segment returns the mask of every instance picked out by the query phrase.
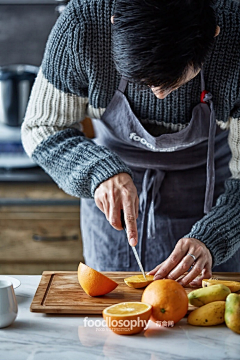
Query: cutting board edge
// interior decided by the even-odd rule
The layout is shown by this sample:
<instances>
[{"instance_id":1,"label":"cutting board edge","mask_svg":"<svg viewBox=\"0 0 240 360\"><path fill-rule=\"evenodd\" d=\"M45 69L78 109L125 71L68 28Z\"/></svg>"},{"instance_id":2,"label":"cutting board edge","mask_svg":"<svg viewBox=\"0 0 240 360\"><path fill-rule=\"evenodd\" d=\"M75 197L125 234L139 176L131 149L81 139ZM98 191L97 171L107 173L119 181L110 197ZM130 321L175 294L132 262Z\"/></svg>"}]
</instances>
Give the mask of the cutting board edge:
<instances>
[{"instance_id":1,"label":"cutting board edge","mask_svg":"<svg viewBox=\"0 0 240 360\"><path fill-rule=\"evenodd\" d=\"M30 311L33 311L34 307L42 308L42 304L44 301L44 300L46 297L47 292L50 287L51 283L51 278L53 277L54 273L53 271L44 271L42 274L41 279L38 286L34 296L32 302L30 306Z\"/></svg>"},{"instance_id":2,"label":"cutting board edge","mask_svg":"<svg viewBox=\"0 0 240 360\"><path fill-rule=\"evenodd\" d=\"M89 310L89 308L83 309L78 309L68 308L66 305L64 309L57 309L56 306L51 308L50 306L44 307L45 306L36 308L31 306L29 310L33 313L55 314L70 314L75 315L102 315L102 313L103 309L93 309Z\"/></svg>"}]
</instances>

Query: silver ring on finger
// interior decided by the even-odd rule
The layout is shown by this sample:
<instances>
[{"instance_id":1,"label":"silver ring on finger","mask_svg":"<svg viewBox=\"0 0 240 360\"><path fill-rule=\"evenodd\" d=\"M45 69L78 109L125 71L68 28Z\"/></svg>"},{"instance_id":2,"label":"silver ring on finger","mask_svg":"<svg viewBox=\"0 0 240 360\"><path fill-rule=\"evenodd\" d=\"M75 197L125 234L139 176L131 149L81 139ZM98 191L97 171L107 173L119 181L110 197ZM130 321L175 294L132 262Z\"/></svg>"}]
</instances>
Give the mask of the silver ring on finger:
<instances>
[{"instance_id":1,"label":"silver ring on finger","mask_svg":"<svg viewBox=\"0 0 240 360\"><path fill-rule=\"evenodd\" d=\"M191 256L194 260L195 262L196 258L193 254L188 253L187 255Z\"/></svg>"}]
</instances>

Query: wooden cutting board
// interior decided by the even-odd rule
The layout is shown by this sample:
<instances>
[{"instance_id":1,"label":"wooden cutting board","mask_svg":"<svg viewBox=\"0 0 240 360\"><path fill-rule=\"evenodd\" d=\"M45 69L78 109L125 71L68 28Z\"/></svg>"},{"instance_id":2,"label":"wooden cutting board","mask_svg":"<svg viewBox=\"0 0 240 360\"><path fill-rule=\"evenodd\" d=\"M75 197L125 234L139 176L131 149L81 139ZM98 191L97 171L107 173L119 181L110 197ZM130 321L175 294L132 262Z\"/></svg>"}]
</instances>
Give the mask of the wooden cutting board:
<instances>
[{"instance_id":1,"label":"wooden cutting board","mask_svg":"<svg viewBox=\"0 0 240 360\"><path fill-rule=\"evenodd\" d=\"M65 271L45 271L42 275L41 279L30 308L31 312L46 313L71 314L101 314L103 309L107 307L120 302L137 301L141 301L142 293L144 289L136 289L128 287L125 283L123 279L129 276L140 274L139 272L101 272L104 274L114 280L119 284L117 288L107 295L96 297L90 297L83 291L78 281L77 272ZM214 277L224 280L240 281L240 273L213 273ZM185 288L186 292L188 293L194 289L191 288ZM189 305L189 312L195 308L191 305Z\"/></svg>"}]
</instances>

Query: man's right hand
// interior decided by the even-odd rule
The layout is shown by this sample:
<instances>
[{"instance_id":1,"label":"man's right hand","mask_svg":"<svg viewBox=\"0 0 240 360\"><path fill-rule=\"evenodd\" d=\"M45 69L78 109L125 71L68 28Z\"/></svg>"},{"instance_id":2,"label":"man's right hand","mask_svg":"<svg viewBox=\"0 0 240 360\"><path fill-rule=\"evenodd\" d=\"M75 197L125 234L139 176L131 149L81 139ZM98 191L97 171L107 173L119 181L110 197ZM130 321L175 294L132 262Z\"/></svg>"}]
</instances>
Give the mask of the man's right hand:
<instances>
[{"instance_id":1,"label":"man's right hand","mask_svg":"<svg viewBox=\"0 0 240 360\"><path fill-rule=\"evenodd\" d=\"M136 188L134 184L130 175L126 173L120 173L110 178L99 185L95 192L94 198L97 206L101 211L105 214L106 218L113 227L118 230L122 230L121 219L121 209L123 209L127 232L128 239L130 246L136 246L138 239L137 229L137 225L136 220L138 216L139 201Z\"/></svg>"}]
</instances>

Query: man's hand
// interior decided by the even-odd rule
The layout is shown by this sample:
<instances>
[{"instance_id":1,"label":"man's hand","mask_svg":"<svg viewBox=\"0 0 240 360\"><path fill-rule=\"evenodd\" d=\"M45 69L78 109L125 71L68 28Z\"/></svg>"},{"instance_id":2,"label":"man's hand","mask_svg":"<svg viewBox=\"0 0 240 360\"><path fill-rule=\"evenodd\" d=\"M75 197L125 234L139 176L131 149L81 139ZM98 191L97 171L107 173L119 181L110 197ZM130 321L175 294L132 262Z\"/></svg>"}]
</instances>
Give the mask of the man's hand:
<instances>
[{"instance_id":1,"label":"man's hand","mask_svg":"<svg viewBox=\"0 0 240 360\"><path fill-rule=\"evenodd\" d=\"M194 238L181 238L177 243L173 251L167 259L162 263L149 272L149 274L154 275L154 280L165 278L168 278L176 280L177 279L189 270L189 268L193 265L192 269L179 281L181 285L186 285L192 282L192 285L201 285L202 279L206 278L210 278L212 275L211 269L212 265L212 257L209 250L207 248L202 242ZM196 260L191 256L187 254L191 254L195 256ZM198 275L199 277L195 279Z\"/></svg>"},{"instance_id":2,"label":"man's hand","mask_svg":"<svg viewBox=\"0 0 240 360\"><path fill-rule=\"evenodd\" d=\"M131 246L136 246L138 238L136 220L138 216L138 212L139 202L136 188L129 174L125 173L121 173L114 176L100 184L98 188L96 189L94 197L96 205L105 215L110 224L117 230L122 230L121 219L121 209L123 209L127 232L128 236L128 240Z\"/></svg>"}]
</instances>

